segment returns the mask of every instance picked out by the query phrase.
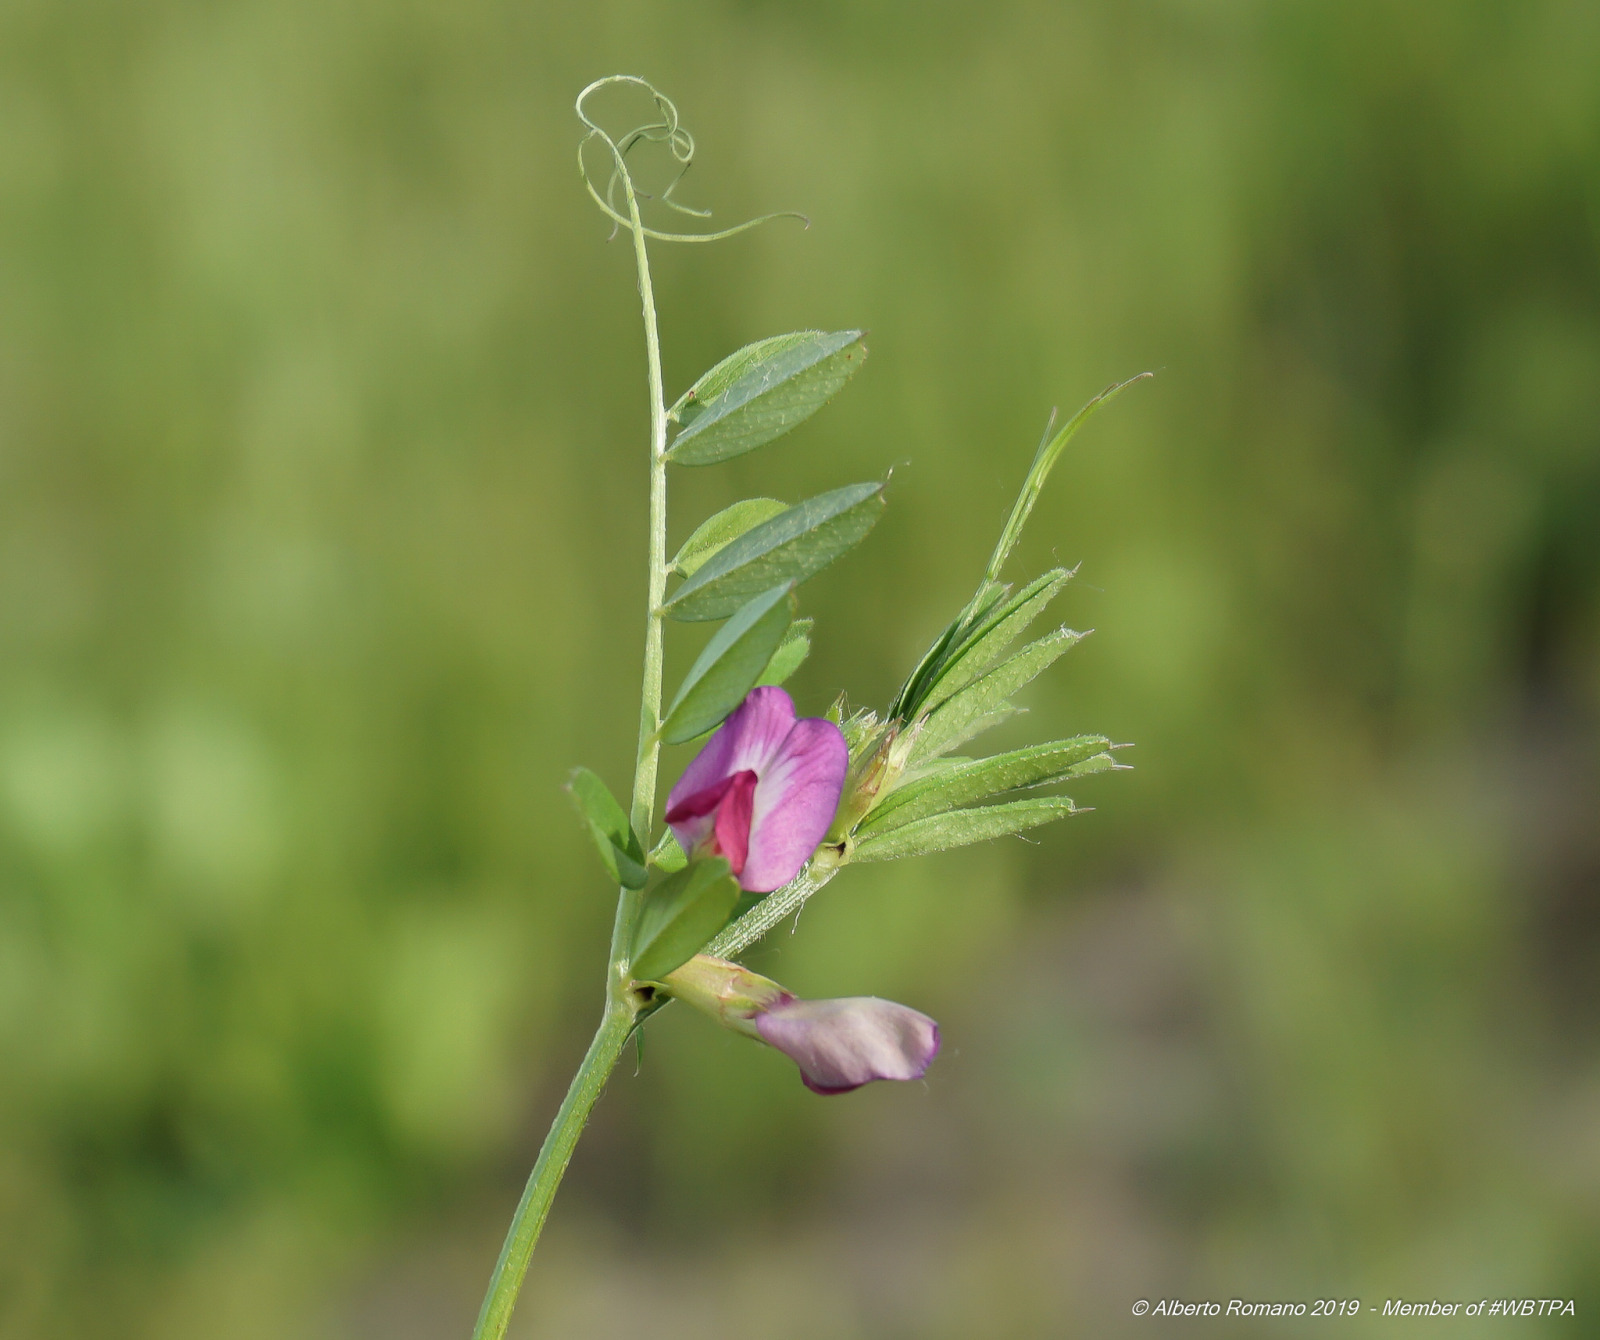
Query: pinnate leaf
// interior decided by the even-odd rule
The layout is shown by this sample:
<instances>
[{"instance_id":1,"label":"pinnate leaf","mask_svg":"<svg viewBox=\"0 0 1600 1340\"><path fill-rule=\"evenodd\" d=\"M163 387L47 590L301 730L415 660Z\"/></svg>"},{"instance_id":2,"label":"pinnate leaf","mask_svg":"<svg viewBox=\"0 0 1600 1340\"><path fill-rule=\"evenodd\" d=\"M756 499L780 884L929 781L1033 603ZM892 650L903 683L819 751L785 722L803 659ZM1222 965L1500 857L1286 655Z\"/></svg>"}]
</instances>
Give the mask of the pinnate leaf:
<instances>
[{"instance_id":1,"label":"pinnate leaf","mask_svg":"<svg viewBox=\"0 0 1600 1340\"><path fill-rule=\"evenodd\" d=\"M911 754L912 761L936 757L1006 719L1017 710L1009 703L1010 696L1026 685L1085 635L1062 627L1027 646L963 688L949 696L925 717Z\"/></svg>"},{"instance_id":2,"label":"pinnate leaf","mask_svg":"<svg viewBox=\"0 0 1600 1340\"><path fill-rule=\"evenodd\" d=\"M1092 771L1111 766L1110 741L1103 736L1082 736L937 768L900 786L870 812L857 832L862 839L906 826L924 818L978 802L1000 793L1057 782L1083 773L1078 769L1089 759L1104 758Z\"/></svg>"},{"instance_id":3,"label":"pinnate leaf","mask_svg":"<svg viewBox=\"0 0 1600 1340\"><path fill-rule=\"evenodd\" d=\"M919 712L929 711L977 678L1006 652L1011 644L1044 610L1072 576L1066 569L1055 569L1030 582L1018 592L1001 601L958 638L931 679L918 707Z\"/></svg>"},{"instance_id":4,"label":"pinnate leaf","mask_svg":"<svg viewBox=\"0 0 1600 1340\"><path fill-rule=\"evenodd\" d=\"M680 465L705 465L727 460L774 440L816 413L859 368L866 354L861 331L827 332L809 331L774 337L738 351L702 377L669 412L669 418L681 426L666 456Z\"/></svg>"},{"instance_id":5,"label":"pinnate leaf","mask_svg":"<svg viewBox=\"0 0 1600 1340\"><path fill-rule=\"evenodd\" d=\"M862 483L841 488L802 502L750 530L717 551L665 602L665 611L677 620L694 621L727 618L756 595L785 583L804 581L859 542L877 521L884 507L882 483Z\"/></svg>"},{"instance_id":6,"label":"pinnate leaf","mask_svg":"<svg viewBox=\"0 0 1600 1340\"><path fill-rule=\"evenodd\" d=\"M727 861L719 857L694 863L668 877L645 895L633 942L630 973L635 981L658 981L695 955L726 923L741 893Z\"/></svg>"},{"instance_id":7,"label":"pinnate leaf","mask_svg":"<svg viewBox=\"0 0 1600 1340\"><path fill-rule=\"evenodd\" d=\"M931 816L859 842L853 850L852 861L871 862L930 853L1012 834L1080 812L1067 797L1047 797L952 811Z\"/></svg>"}]
</instances>

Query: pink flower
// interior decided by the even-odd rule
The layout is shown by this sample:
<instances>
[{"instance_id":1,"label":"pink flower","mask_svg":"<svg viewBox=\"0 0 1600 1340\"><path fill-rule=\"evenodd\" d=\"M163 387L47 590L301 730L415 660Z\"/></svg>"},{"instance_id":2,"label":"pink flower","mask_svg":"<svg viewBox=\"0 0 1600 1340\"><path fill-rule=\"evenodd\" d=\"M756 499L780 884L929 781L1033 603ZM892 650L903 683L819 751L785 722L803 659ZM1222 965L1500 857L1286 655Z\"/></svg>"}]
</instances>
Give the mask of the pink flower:
<instances>
[{"instance_id":1,"label":"pink flower","mask_svg":"<svg viewBox=\"0 0 1600 1340\"><path fill-rule=\"evenodd\" d=\"M801 1000L775 982L729 961L699 954L666 977L665 984L671 993L732 1029L767 1043L796 1061L805 1085L820 1094L842 1094L874 1080L912 1080L921 1078L940 1051L940 1032L934 1020L908 1007L873 997Z\"/></svg>"},{"instance_id":2,"label":"pink flower","mask_svg":"<svg viewBox=\"0 0 1600 1340\"><path fill-rule=\"evenodd\" d=\"M805 1085L819 1094L841 1094L874 1080L920 1080L940 1049L940 1032L934 1020L906 1006L874 997L816 1000L792 999L756 1015L755 1026L761 1038L796 1061Z\"/></svg>"},{"instance_id":3,"label":"pink flower","mask_svg":"<svg viewBox=\"0 0 1600 1340\"><path fill-rule=\"evenodd\" d=\"M796 719L793 701L781 687L759 687L751 691L690 764L669 795L665 818L686 854L696 857L723 856L745 891L767 893L784 886L798 874L826 834L838 805L848 766L848 749L840 728L824 718Z\"/></svg>"}]
</instances>

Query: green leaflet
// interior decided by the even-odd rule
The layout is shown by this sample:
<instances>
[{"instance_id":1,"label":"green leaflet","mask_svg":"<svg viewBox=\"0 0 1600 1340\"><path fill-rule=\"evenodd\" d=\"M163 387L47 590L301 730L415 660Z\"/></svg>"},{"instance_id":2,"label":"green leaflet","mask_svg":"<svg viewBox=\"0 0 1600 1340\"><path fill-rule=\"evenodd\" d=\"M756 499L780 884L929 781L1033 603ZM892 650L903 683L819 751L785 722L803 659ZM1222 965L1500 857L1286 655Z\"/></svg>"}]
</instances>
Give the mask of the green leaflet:
<instances>
[{"instance_id":1,"label":"green leaflet","mask_svg":"<svg viewBox=\"0 0 1600 1340\"><path fill-rule=\"evenodd\" d=\"M1129 386L1154 375L1147 371L1119 384L1113 384L1087 402L1060 431L1050 438L1048 426L1045 439L1041 443L988 566L986 580L995 581L1019 539L1031 511L1064 447L1095 412ZM1052 412L1051 427L1055 416Z\"/></svg>"},{"instance_id":2,"label":"green leaflet","mask_svg":"<svg viewBox=\"0 0 1600 1340\"><path fill-rule=\"evenodd\" d=\"M668 418L682 425L666 455L679 465L707 465L727 460L774 440L816 413L860 367L866 354L861 331L827 332L810 331L769 338L740 350L705 374L671 409Z\"/></svg>"},{"instance_id":3,"label":"green leaflet","mask_svg":"<svg viewBox=\"0 0 1600 1340\"><path fill-rule=\"evenodd\" d=\"M841 488L808 500L751 529L716 552L665 602L664 611L678 620L695 621L725 618L758 594L779 585L804 581L859 542L876 522L884 507L882 483L862 483Z\"/></svg>"},{"instance_id":4,"label":"green leaflet","mask_svg":"<svg viewBox=\"0 0 1600 1340\"><path fill-rule=\"evenodd\" d=\"M649 863L664 873L674 873L684 868L687 863L687 859L672 830L668 828L650 854Z\"/></svg>"},{"instance_id":5,"label":"green leaflet","mask_svg":"<svg viewBox=\"0 0 1600 1340\"><path fill-rule=\"evenodd\" d=\"M907 826L925 818L974 803L1000 793L1059 781L1081 774L1080 766L1092 758L1104 758L1092 771L1111 766L1110 741L1102 736L1082 736L943 767L901 785L870 812L857 831L861 840Z\"/></svg>"},{"instance_id":6,"label":"green leaflet","mask_svg":"<svg viewBox=\"0 0 1600 1340\"><path fill-rule=\"evenodd\" d=\"M917 707L920 714L931 710L977 678L1005 653L1007 648L1044 610L1073 574L1063 569L1055 569L1034 580L1014 595L1000 602L953 645L944 662L937 670Z\"/></svg>"},{"instance_id":7,"label":"green leaflet","mask_svg":"<svg viewBox=\"0 0 1600 1340\"><path fill-rule=\"evenodd\" d=\"M792 582L761 593L742 606L715 634L687 674L660 728L661 739L668 744L681 744L715 728L736 708L757 681L777 651L792 620L795 607Z\"/></svg>"},{"instance_id":8,"label":"green leaflet","mask_svg":"<svg viewBox=\"0 0 1600 1340\"><path fill-rule=\"evenodd\" d=\"M964 629L983 617L1001 599L1009 593L1009 587L999 583L985 583L969 607L965 609L946 627L924 655L897 695L889 710L889 716L904 721L912 719L914 709L922 700L931 682Z\"/></svg>"},{"instance_id":9,"label":"green leaflet","mask_svg":"<svg viewBox=\"0 0 1600 1340\"><path fill-rule=\"evenodd\" d=\"M785 683L807 658L811 649L809 634L815 623L811 618L794 621L785 634L781 643L757 681L757 686L776 686Z\"/></svg>"},{"instance_id":10,"label":"green leaflet","mask_svg":"<svg viewBox=\"0 0 1600 1340\"><path fill-rule=\"evenodd\" d=\"M978 626L992 617L989 612L1008 589L999 584L999 574L1014 548L1049 475L1065 446L1096 410L1134 383L1154 374L1144 373L1120 384L1111 385L1087 403L1059 432L1053 434L1055 414L1051 419L974 598L924 656L889 708L891 716L907 723L941 698L949 696L981 671L982 665L970 664L957 674L953 669L983 630ZM1003 644L987 653L983 662L992 661L1004 648ZM1021 625L1010 632L1007 642L1021 632ZM1033 587L1027 588L1015 600L1023 599ZM941 686L944 691L935 698L933 690Z\"/></svg>"},{"instance_id":11,"label":"green leaflet","mask_svg":"<svg viewBox=\"0 0 1600 1340\"><path fill-rule=\"evenodd\" d=\"M668 421L679 427L685 426L704 411L705 405L719 396L736 382L758 360L777 357L795 346L812 340L818 332L800 331L765 338L742 347L720 361L698 379L667 411Z\"/></svg>"},{"instance_id":12,"label":"green leaflet","mask_svg":"<svg viewBox=\"0 0 1600 1340\"><path fill-rule=\"evenodd\" d=\"M953 811L928 817L861 842L855 846L851 859L856 862L880 861L929 853L1009 835L1079 812L1070 799L1065 797L1049 797Z\"/></svg>"},{"instance_id":13,"label":"green leaflet","mask_svg":"<svg viewBox=\"0 0 1600 1340\"><path fill-rule=\"evenodd\" d=\"M696 954L724 926L741 893L727 861L720 857L698 862L667 877L645 895L633 942L630 971L633 980L657 982Z\"/></svg>"},{"instance_id":14,"label":"green leaflet","mask_svg":"<svg viewBox=\"0 0 1600 1340\"><path fill-rule=\"evenodd\" d=\"M996 707L959 720L952 718L944 724L949 728L936 734L925 733L918 738L909 758L913 764L919 765L947 750L952 749L1001 724L1027 709L1019 708L1008 702L1002 702Z\"/></svg>"},{"instance_id":15,"label":"green leaflet","mask_svg":"<svg viewBox=\"0 0 1600 1340\"><path fill-rule=\"evenodd\" d=\"M814 625L814 619L807 618L793 621L756 681L755 687L782 685L807 658L811 647L809 634ZM711 728L684 741L675 741L693 746L702 744L711 735Z\"/></svg>"},{"instance_id":16,"label":"green leaflet","mask_svg":"<svg viewBox=\"0 0 1600 1340\"><path fill-rule=\"evenodd\" d=\"M926 716L910 756L914 760L934 758L998 723L1017 711L1007 700L1085 635L1062 627L1025 647L946 699Z\"/></svg>"},{"instance_id":17,"label":"green leaflet","mask_svg":"<svg viewBox=\"0 0 1600 1340\"><path fill-rule=\"evenodd\" d=\"M565 786L590 832L603 865L616 882L630 889L643 888L647 877L641 842L632 829L627 816L601 779L588 768L577 768Z\"/></svg>"},{"instance_id":18,"label":"green leaflet","mask_svg":"<svg viewBox=\"0 0 1600 1340\"><path fill-rule=\"evenodd\" d=\"M787 509L787 504L771 498L755 498L737 502L717 513L699 526L684 543L670 564L670 569L685 577L691 576L717 551L755 526L778 515Z\"/></svg>"}]
</instances>

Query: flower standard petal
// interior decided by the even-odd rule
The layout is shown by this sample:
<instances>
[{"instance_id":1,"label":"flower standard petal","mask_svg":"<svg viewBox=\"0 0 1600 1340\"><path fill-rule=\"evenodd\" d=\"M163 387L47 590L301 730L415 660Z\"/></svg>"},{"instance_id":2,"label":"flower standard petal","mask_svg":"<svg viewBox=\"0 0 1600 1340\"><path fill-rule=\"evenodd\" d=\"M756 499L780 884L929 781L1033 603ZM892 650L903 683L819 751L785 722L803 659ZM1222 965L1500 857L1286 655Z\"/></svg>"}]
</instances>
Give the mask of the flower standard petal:
<instances>
[{"instance_id":1,"label":"flower standard petal","mask_svg":"<svg viewBox=\"0 0 1600 1340\"><path fill-rule=\"evenodd\" d=\"M670 791L665 817L684 853L709 852L713 845L728 859L746 891L768 893L793 880L825 835L838 805L848 767L848 747L838 726L822 718L795 719L793 702L782 688L765 686L753 690L710 739ZM733 780L741 775L755 778L753 790Z\"/></svg>"},{"instance_id":2,"label":"flower standard petal","mask_svg":"<svg viewBox=\"0 0 1600 1340\"><path fill-rule=\"evenodd\" d=\"M683 850L690 853L712 831L717 807L733 775L749 769L759 776L795 724L794 703L781 688L759 688L748 694L743 702L713 734L668 794L665 818ZM709 805L704 798L715 796Z\"/></svg>"},{"instance_id":3,"label":"flower standard petal","mask_svg":"<svg viewBox=\"0 0 1600 1340\"><path fill-rule=\"evenodd\" d=\"M755 1025L762 1039L790 1057L799 1065L804 1083L816 1093L840 1094L879 1079L907 1080L920 1079L940 1049L940 1033L934 1020L908 1007L874 997L821 1000L795 1000L773 1006L756 1016Z\"/></svg>"},{"instance_id":4,"label":"flower standard petal","mask_svg":"<svg viewBox=\"0 0 1600 1340\"><path fill-rule=\"evenodd\" d=\"M668 809L672 808L683 797L709 788L734 773L748 768L761 773L795 723L795 710L792 700L782 688L762 687L753 690L713 734L668 794Z\"/></svg>"},{"instance_id":5,"label":"flower standard petal","mask_svg":"<svg viewBox=\"0 0 1600 1340\"><path fill-rule=\"evenodd\" d=\"M765 893L778 889L795 877L825 836L837 809L849 764L849 750L842 733L834 723L821 718L807 718L796 722L759 779L754 798L748 855L741 874L741 884L746 890Z\"/></svg>"}]
</instances>

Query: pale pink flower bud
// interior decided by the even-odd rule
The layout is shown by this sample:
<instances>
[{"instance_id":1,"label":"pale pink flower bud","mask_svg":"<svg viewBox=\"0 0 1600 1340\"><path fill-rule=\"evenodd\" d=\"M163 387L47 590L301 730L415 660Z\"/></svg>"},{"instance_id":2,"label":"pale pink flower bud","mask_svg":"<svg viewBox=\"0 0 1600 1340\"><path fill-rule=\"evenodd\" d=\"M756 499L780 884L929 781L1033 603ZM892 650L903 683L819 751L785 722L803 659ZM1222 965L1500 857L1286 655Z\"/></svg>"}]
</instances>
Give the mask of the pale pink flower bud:
<instances>
[{"instance_id":1,"label":"pale pink flower bud","mask_svg":"<svg viewBox=\"0 0 1600 1340\"><path fill-rule=\"evenodd\" d=\"M671 993L732 1029L758 1039L785 1053L799 1066L804 1084L820 1094L840 1094L879 1079L912 1080L921 1078L940 1050L940 1032L934 1020L908 1007L873 997L801 1000L775 982L725 960L699 954L664 980Z\"/></svg>"}]
</instances>

